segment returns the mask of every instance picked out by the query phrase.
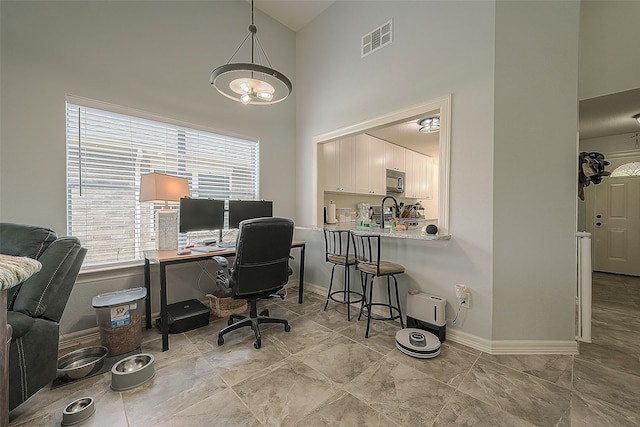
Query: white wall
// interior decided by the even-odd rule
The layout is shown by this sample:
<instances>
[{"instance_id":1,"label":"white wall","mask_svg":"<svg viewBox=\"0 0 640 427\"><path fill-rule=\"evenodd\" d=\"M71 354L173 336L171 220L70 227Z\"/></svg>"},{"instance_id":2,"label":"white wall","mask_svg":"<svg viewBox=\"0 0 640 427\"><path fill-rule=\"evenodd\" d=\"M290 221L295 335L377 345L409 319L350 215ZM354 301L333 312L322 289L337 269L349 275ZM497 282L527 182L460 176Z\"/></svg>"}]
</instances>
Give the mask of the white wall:
<instances>
[{"instance_id":1,"label":"white wall","mask_svg":"<svg viewBox=\"0 0 640 427\"><path fill-rule=\"evenodd\" d=\"M39 224L50 227L63 236L66 232L65 162L65 96L69 94L119 105L215 129L260 138L260 180L261 198L274 200L274 215L294 217L294 156L295 98L267 107L241 105L225 98L211 87L208 76L214 67L226 63L245 36L251 19L250 4L239 0L231 2L1 2L1 86L0 217L3 221ZM127 276L82 278L73 293L63 320L63 332L76 331L91 325L93 312L89 296L141 284L141 267ZM274 67L293 80L295 94L295 33L256 10L255 20L259 37ZM195 267L191 272L171 278L170 301L185 299L200 295L195 286L198 271ZM248 53L239 59L248 60Z\"/></svg>"},{"instance_id":2,"label":"white wall","mask_svg":"<svg viewBox=\"0 0 640 427\"><path fill-rule=\"evenodd\" d=\"M606 155L615 153L636 152L640 150L640 140L635 133L627 133L629 134L624 134L595 138L586 139L580 140L580 151L585 151L590 152L595 151L600 152ZM612 171L612 170L609 166L605 169Z\"/></svg>"},{"instance_id":3,"label":"white wall","mask_svg":"<svg viewBox=\"0 0 640 427\"><path fill-rule=\"evenodd\" d=\"M493 249L494 287L493 337L494 341L527 339L568 341L574 337L574 314L576 274L576 244L577 92L579 13L579 2L496 2L496 55L494 169L494 245Z\"/></svg>"},{"instance_id":4,"label":"white wall","mask_svg":"<svg viewBox=\"0 0 640 427\"><path fill-rule=\"evenodd\" d=\"M587 99L633 89L640 87L640 56L638 52L638 41L640 37L640 26L638 22L640 15L640 1L588 1L581 3L580 18L579 81L579 99ZM639 151L634 134L624 134L580 140L580 151L597 151L609 155L615 153ZM579 216L579 230L587 230L586 203L580 201L578 210ZM593 189L593 185L586 189L588 195Z\"/></svg>"},{"instance_id":5,"label":"white wall","mask_svg":"<svg viewBox=\"0 0 640 427\"><path fill-rule=\"evenodd\" d=\"M4 221L21 221L50 226L63 234L66 228L65 191L65 133L64 110L65 95L69 94L124 106L212 128L261 138L261 197L274 199L276 214L293 215L294 201L286 195L293 191L292 170L280 165L293 163L294 99L266 108L236 104L219 95L209 84L209 75L212 69L226 62L245 36L250 19L250 7L243 2L2 2L2 202L0 214ZM272 64L293 78L294 33L257 12L259 35Z\"/></svg>"},{"instance_id":6,"label":"white wall","mask_svg":"<svg viewBox=\"0 0 640 427\"><path fill-rule=\"evenodd\" d=\"M567 2L338 2L297 35L297 77L303 90L298 91L297 161L304 166L298 171L298 218L311 221L306 213L316 184L308 170L314 170L316 150L311 145L311 137L407 107L446 93L452 93L451 187L451 241L434 243L415 242L389 243L390 257L406 265L407 273L400 279L404 289L415 287L447 298L449 320L455 312L454 283L465 283L472 291L472 305L459 325L449 327L458 336L491 346L502 342L523 340L563 342L570 347L574 337L573 291L575 284L575 233L576 229L575 166L577 111L578 2ZM358 49L361 35L391 18L394 22L394 44L361 60ZM542 176L533 173L536 155L553 148L554 155L544 159ZM550 238L541 238L537 224L552 221ZM320 265L309 275L321 285L327 275ZM521 236L533 229L534 238L526 245L520 243ZM535 303L552 301L547 310L536 309ZM536 121L551 120L547 127L535 126ZM308 255L320 260L321 254L310 251Z\"/></svg>"},{"instance_id":7,"label":"white wall","mask_svg":"<svg viewBox=\"0 0 640 427\"><path fill-rule=\"evenodd\" d=\"M599 0L581 1L580 22L579 79L579 99L586 99L636 88L640 87L640 56L638 52L638 42L640 38L640 2L636 1L611 0L607 1Z\"/></svg>"},{"instance_id":8,"label":"white wall","mask_svg":"<svg viewBox=\"0 0 640 427\"><path fill-rule=\"evenodd\" d=\"M296 58L298 86L297 99L297 216L299 223L312 223L312 206L316 187L316 148L312 144L313 137L452 93L451 190L451 242L392 241L385 248L388 257L404 264L407 272L399 278L402 292L414 287L449 299L448 318L454 318L454 284L464 282L473 292L473 307L459 325L464 332L486 339L491 338L492 288L491 256L492 246L493 83L494 5L490 2L472 2L338 1L297 34ZM328 280L321 238L308 231L306 238L314 242L307 250L306 279L317 286L327 286ZM394 43L362 59L359 50L361 36L393 18Z\"/></svg>"}]
</instances>

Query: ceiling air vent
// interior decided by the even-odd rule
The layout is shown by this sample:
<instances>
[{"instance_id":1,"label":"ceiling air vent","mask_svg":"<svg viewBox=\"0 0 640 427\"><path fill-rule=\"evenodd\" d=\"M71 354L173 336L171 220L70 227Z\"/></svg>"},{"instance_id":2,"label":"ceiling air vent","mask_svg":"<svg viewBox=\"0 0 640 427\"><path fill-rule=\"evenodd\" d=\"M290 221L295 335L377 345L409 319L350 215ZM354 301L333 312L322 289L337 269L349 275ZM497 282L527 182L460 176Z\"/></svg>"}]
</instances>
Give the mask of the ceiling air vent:
<instances>
[{"instance_id":1,"label":"ceiling air vent","mask_svg":"<svg viewBox=\"0 0 640 427\"><path fill-rule=\"evenodd\" d=\"M363 36L362 37L361 57L364 57L381 48L392 43L392 20L389 20L388 22L368 33Z\"/></svg>"}]
</instances>

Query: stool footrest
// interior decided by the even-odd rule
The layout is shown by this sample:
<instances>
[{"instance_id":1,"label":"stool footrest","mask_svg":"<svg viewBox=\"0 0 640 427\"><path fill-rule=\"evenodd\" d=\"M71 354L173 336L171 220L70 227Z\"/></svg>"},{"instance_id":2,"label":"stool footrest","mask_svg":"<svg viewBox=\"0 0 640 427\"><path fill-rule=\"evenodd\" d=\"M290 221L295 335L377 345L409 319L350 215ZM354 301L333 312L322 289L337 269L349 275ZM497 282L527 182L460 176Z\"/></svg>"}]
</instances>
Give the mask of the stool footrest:
<instances>
[{"instance_id":1,"label":"stool footrest","mask_svg":"<svg viewBox=\"0 0 640 427\"><path fill-rule=\"evenodd\" d=\"M373 320L393 320L401 318L401 313L399 309L393 305L382 303L372 303L370 304L366 304L361 310L361 315L368 317ZM378 317L374 316L374 314L369 311L368 306L379 306L384 307L393 311L397 312L398 314L391 317Z\"/></svg>"},{"instance_id":2,"label":"stool footrest","mask_svg":"<svg viewBox=\"0 0 640 427\"><path fill-rule=\"evenodd\" d=\"M360 303L363 299L363 294L355 291L337 290L339 291L332 291L328 296L328 298L335 302L344 304L351 303ZM358 299L353 299L353 296L348 302L346 299L346 294L348 293L351 295L356 297ZM337 294L343 294L343 299L337 299L333 296Z\"/></svg>"}]
</instances>

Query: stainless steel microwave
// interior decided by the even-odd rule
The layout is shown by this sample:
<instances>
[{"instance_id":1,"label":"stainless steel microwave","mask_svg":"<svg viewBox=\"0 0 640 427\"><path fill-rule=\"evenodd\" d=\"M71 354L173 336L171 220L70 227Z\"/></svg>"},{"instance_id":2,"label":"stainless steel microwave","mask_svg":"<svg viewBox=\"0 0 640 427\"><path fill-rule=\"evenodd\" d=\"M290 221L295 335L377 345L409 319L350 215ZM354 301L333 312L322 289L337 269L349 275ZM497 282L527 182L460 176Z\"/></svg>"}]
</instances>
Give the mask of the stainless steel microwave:
<instances>
[{"instance_id":1,"label":"stainless steel microwave","mask_svg":"<svg viewBox=\"0 0 640 427\"><path fill-rule=\"evenodd\" d=\"M386 169L386 190L387 194L392 194L403 193L404 191L405 173L400 171Z\"/></svg>"}]
</instances>

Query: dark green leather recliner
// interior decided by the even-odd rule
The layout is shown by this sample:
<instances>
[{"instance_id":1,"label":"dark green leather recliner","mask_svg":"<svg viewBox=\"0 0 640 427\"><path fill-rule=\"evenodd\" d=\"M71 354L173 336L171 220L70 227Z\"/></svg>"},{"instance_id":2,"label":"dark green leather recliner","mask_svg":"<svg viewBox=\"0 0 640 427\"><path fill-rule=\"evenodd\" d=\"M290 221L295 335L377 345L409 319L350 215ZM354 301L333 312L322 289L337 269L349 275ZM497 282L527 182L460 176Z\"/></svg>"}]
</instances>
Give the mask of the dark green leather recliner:
<instances>
[{"instance_id":1,"label":"dark green leather recliner","mask_svg":"<svg viewBox=\"0 0 640 427\"><path fill-rule=\"evenodd\" d=\"M12 410L56 378L59 337L59 323L86 253L77 237L58 237L54 231L38 226L7 223L0 223L0 253L8 255L29 257L41 261L42 269L16 287L9 289L7 297L7 322L13 330L9 353L9 410Z\"/></svg>"}]
</instances>

